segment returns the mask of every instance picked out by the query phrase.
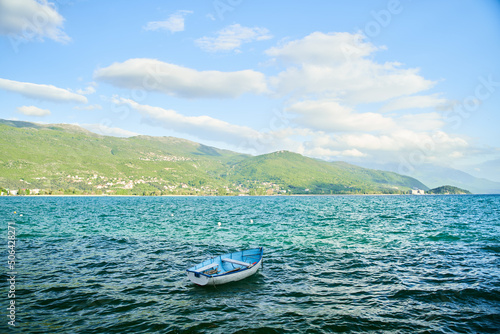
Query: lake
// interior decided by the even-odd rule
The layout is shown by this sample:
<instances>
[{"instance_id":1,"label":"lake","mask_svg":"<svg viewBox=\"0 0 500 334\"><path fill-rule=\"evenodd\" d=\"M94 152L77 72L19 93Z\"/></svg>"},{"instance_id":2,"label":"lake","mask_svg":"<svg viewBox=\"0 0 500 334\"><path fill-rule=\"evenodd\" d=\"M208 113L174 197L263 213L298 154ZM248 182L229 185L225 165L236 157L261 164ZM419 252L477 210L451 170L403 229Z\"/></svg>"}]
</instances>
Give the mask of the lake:
<instances>
[{"instance_id":1,"label":"lake","mask_svg":"<svg viewBox=\"0 0 500 334\"><path fill-rule=\"evenodd\" d=\"M316 333L349 331L353 333L499 333L500 326L500 196L331 196L233 197L0 197L4 246L0 252L3 263L2 281L10 280L12 268L7 268L8 253L7 238L9 226L15 228L15 297L8 298L9 283L2 284L0 303L4 315L0 325L0 332L25 333ZM258 246L264 247L264 267L255 275L243 281L215 287L199 287L188 281L185 270L196 263L219 254ZM8 324L7 309L11 300L15 301L15 327Z\"/></svg>"}]
</instances>

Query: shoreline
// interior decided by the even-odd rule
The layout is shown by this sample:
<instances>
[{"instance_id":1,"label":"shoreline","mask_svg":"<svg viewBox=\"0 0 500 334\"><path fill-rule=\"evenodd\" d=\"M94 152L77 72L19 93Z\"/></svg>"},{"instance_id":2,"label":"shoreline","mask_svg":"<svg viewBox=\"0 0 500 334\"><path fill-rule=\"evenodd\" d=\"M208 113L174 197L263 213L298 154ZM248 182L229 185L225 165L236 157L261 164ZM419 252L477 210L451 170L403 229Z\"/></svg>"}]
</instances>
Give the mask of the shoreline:
<instances>
[{"instance_id":1,"label":"shoreline","mask_svg":"<svg viewBox=\"0 0 500 334\"><path fill-rule=\"evenodd\" d=\"M58 194L56 195L8 195L0 196L0 198L26 198L49 197L146 197L151 198L158 197L198 197L202 198L211 197L228 197L226 198L235 197L267 197L271 198L280 197L312 197L345 196L410 196L414 197L437 196L453 196L476 195L500 195L500 194L421 194L417 195L409 194L301 194L279 195L243 195L245 196L236 195L168 195L151 196L145 195L82 195L84 194L76 195L77 194L65 195Z\"/></svg>"}]
</instances>

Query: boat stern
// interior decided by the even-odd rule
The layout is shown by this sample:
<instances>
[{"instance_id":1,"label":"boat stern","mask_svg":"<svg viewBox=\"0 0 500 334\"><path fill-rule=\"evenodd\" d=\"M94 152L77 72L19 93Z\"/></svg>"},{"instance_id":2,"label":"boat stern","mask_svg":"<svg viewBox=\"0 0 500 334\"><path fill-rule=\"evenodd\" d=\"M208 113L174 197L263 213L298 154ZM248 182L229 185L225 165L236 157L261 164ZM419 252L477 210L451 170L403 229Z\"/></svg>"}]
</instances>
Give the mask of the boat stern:
<instances>
[{"instance_id":1,"label":"boat stern","mask_svg":"<svg viewBox=\"0 0 500 334\"><path fill-rule=\"evenodd\" d=\"M204 274L198 272L187 270L187 275L189 280L194 283L201 286L204 286L210 283L210 279L212 278Z\"/></svg>"}]
</instances>

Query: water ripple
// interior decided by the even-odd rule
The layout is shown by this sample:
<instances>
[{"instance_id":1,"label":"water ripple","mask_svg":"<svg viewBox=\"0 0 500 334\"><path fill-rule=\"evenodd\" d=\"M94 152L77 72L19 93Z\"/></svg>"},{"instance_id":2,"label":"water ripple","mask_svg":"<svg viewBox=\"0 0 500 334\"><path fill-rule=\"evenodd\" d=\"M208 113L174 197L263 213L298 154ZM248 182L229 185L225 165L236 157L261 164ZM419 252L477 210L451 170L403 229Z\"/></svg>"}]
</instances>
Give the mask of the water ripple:
<instances>
[{"instance_id":1,"label":"water ripple","mask_svg":"<svg viewBox=\"0 0 500 334\"><path fill-rule=\"evenodd\" d=\"M320 197L183 198L35 197L0 199L2 213L17 224L17 242L18 270L16 300L18 307L17 326L12 333L267 333L382 332L401 333L498 332L500 324L500 196L325 196ZM265 246L264 268L257 274L243 281L217 287L197 287L186 280L185 268L212 256L252 246ZM1 322L0 332L4 332L6 322Z\"/></svg>"}]
</instances>

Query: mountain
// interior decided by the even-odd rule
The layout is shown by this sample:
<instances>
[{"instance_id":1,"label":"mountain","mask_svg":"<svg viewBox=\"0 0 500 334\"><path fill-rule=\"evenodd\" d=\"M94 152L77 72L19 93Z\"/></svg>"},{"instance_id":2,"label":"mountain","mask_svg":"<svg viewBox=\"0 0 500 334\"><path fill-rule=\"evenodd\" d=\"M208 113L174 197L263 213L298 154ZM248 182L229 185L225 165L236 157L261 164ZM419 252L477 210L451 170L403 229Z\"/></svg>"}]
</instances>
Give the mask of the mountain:
<instances>
[{"instance_id":1,"label":"mountain","mask_svg":"<svg viewBox=\"0 0 500 334\"><path fill-rule=\"evenodd\" d=\"M488 179L495 182L500 183L500 159L495 159L493 160L485 161L466 170L466 172L474 176L478 177L477 174L480 173L479 177Z\"/></svg>"},{"instance_id":2,"label":"mountain","mask_svg":"<svg viewBox=\"0 0 500 334\"><path fill-rule=\"evenodd\" d=\"M456 187L445 185L447 186L443 186L428 190L426 194L446 195L455 194L472 194L467 190L461 189Z\"/></svg>"},{"instance_id":3,"label":"mountain","mask_svg":"<svg viewBox=\"0 0 500 334\"><path fill-rule=\"evenodd\" d=\"M423 183L431 188L435 188L444 185L448 185L468 190L476 194L500 194L500 182L495 182L487 179L475 177L465 172L456 169L429 164L422 164L415 166L410 172L401 174L412 177L419 180ZM368 168L377 168L383 170L398 172L400 171L399 165L395 164L364 164L361 166Z\"/></svg>"},{"instance_id":4,"label":"mountain","mask_svg":"<svg viewBox=\"0 0 500 334\"><path fill-rule=\"evenodd\" d=\"M385 172L367 169L341 162L328 162L310 158L294 153L286 151L281 151L248 158L231 167L228 180L262 180L268 182L285 185L287 190L294 193L334 194L345 193L396 193L414 188L428 189L425 185L415 179L390 172Z\"/></svg>"},{"instance_id":5,"label":"mountain","mask_svg":"<svg viewBox=\"0 0 500 334\"><path fill-rule=\"evenodd\" d=\"M440 186L444 184L468 190L476 194L500 194L500 183L481 178L478 178L462 171L451 168L431 165L420 165L411 173L409 175L420 180L430 187L433 188Z\"/></svg>"},{"instance_id":6,"label":"mountain","mask_svg":"<svg viewBox=\"0 0 500 334\"><path fill-rule=\"evenodd\" d=\"M220 179L220 174L225 172L227 164L233 164L248 156L226 150L222 150L179 138L139 136L130 138L120 138L97 135L74 125L63 125L59 124L45 125L13 121L0 121L0 187L13 189L24 188L50 189L60 192L71 188L76 191L92 193L106 191L113 193L132 194L155 193L179 187L200 187L206 184L215 189L223 186L227 183Z\"/></svg>"},{"instance_id":7,"label":"mountain","mask_svg":"<svg viewBox=\"0 0 500 334\"><path fill-rule=\"evenodd\" d=\"M252 156L207 146L187 140L171 137L138 136L129 138L121 138L98 135L74 125L62 124L40 124L27 122L0 120L0 189L20 189L21 193L74 194L137 194L141 195L160 194L198 194L202 195L221 194L337 194L372 193L404 193L413 188L428 189L425 185L413 178L394 173L368 169L341 162L329 162L305 157L299 154L283 151L257 156Z\"/></svg>"}]
</instances>

